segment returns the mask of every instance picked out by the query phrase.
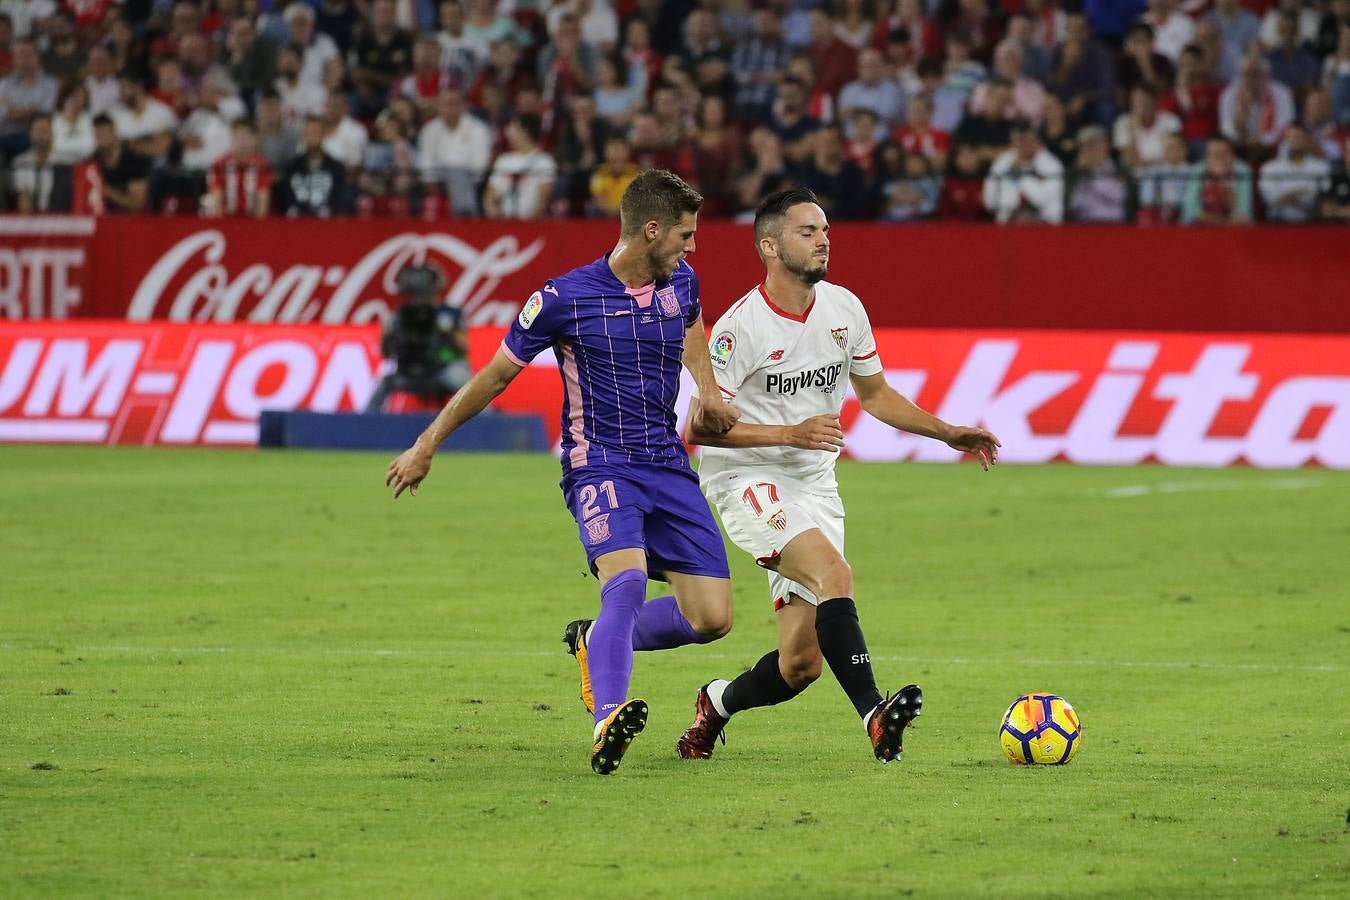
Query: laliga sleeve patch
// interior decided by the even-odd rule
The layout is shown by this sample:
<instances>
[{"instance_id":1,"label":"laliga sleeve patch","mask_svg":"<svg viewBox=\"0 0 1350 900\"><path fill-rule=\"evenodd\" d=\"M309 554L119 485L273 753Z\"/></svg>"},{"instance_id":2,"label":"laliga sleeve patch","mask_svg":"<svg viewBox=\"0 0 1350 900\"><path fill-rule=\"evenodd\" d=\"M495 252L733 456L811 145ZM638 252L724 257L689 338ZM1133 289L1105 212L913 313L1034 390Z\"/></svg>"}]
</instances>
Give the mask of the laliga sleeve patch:
<instances>
[{"instance_id":1,"label":"laliga sleeve patch","mask_svg":"<svg viewBox=\"0 0 1350 900\"><path fill-rule=\"evenodd\" d=\"M713 365L724 370L728 366L735 347L735 336L730 332L722 332L717 335L710 344L710 358Z\"/></svg>"},{"instance_id":2,"label":"laliga sleeve patch","mask_svg":"<svg viewBox=\"0 0 1350 900\"><path fill-rule=\"evenodd\" d=\"M518 316L518 322L521 328L527 330L530 328L543 306L543 301L541 293L537 291L529 297Z\"/></svg>"}]
</instances>

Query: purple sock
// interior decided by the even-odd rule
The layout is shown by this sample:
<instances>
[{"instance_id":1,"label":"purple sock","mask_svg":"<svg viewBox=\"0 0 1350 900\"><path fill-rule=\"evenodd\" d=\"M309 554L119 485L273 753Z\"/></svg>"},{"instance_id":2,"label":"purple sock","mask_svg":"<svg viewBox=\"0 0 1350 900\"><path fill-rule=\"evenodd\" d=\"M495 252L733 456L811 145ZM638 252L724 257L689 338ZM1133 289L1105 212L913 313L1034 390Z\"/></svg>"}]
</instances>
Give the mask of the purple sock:
<instances>
[{"instance_id":1,"label":"purple sock","mask_svg":"<svg viewBox=\"0 0 1350 900\"><path fill-rule=\"evenodd\" d=\"M633 635L633 650L657 650L673 648L693 643L707 643L711 639L698 633L681 613L673 596L665 596L646 601L639 612Z\"/></svg>"},{"instance_id":2,"label":"purple sock","mask_svg":"<svg viewBox=\"0 0 1350 900\"><path fill-rule=\"evenodd\" d=\"M640 570L630 569L622 572L610 579L601 590L601 611L587 634L588 664L595 705L595 722L600 723L615 709L626 701L633 661L633 639L634 627L645 598L647 575Z\"/></svg>"}]
</instances>

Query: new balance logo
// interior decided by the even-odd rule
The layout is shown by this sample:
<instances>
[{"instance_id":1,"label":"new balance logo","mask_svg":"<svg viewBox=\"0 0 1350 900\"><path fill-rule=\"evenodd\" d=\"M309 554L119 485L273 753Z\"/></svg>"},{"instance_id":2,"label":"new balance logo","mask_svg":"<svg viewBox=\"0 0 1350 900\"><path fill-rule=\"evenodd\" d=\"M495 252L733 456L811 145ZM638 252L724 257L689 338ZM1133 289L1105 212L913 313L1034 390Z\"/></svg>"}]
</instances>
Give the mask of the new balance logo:
<instances>
[{"instance_id":1,"label":"new balance logo","mask_svg":"<svg viewBox=\"0 0 1350 900\"><path fill-rule=\"evenodd\" d=\"M780 349L776 350L769 354L768 359L770 361L777 361L781 360L785 352L784 350Z\"/></svg>"}]
</instances>

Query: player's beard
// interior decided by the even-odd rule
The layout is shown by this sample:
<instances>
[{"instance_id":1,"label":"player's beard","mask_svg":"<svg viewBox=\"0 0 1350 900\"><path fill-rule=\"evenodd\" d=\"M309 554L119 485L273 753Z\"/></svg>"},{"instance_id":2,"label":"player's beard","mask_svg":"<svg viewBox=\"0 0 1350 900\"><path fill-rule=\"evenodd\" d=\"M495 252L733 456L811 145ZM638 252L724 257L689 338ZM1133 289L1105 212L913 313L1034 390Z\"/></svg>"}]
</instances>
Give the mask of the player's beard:
<instances>
[{"instance_id":1,"label":"player's beard","mask_svg":"<svg viewBox=\"0 0 1350 900\"><path fill-rule=\"evenodd\" d=\"M783 254L781 258L785 268L804 283L808 285L814 285L826 277L828 269L828 263L819 261L812 255L802 259L795 258L789 254Z\"/></svg>"},{"instance_id":2,"label":"player's beard","mask_svg":"<svg viewBox=\"0 0 1350 900\"><path fill-rule=\"evenodd\" d=\"M651 251L648 255L648 262L650 270L653 274L656 281L660 281L670 277L678 266L679 257L666 255Z\"/></svg>"}]
</instances>

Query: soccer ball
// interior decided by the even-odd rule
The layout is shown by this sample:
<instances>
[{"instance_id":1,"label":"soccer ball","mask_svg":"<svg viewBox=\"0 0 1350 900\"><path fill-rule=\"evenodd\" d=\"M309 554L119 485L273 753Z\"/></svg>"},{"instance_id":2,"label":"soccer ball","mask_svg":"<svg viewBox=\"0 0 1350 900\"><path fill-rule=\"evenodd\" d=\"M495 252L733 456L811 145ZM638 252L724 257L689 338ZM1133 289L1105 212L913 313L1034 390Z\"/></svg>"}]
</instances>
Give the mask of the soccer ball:
<instances>
[{"instance_id":1,"label":"soccer ball","mask_svg":"<svg viewBox=\"0 0 1350 900\"><path fill-rule=\"evenodd\" d=\"M1061 697L1046 693L1033 693L1016 699L1004 715L999 732L1000 743L1005 754L1014 764L1068 764L1076 754L1081 743L1081 723L1073 707Z\"/></svg>"}]
</instances>

